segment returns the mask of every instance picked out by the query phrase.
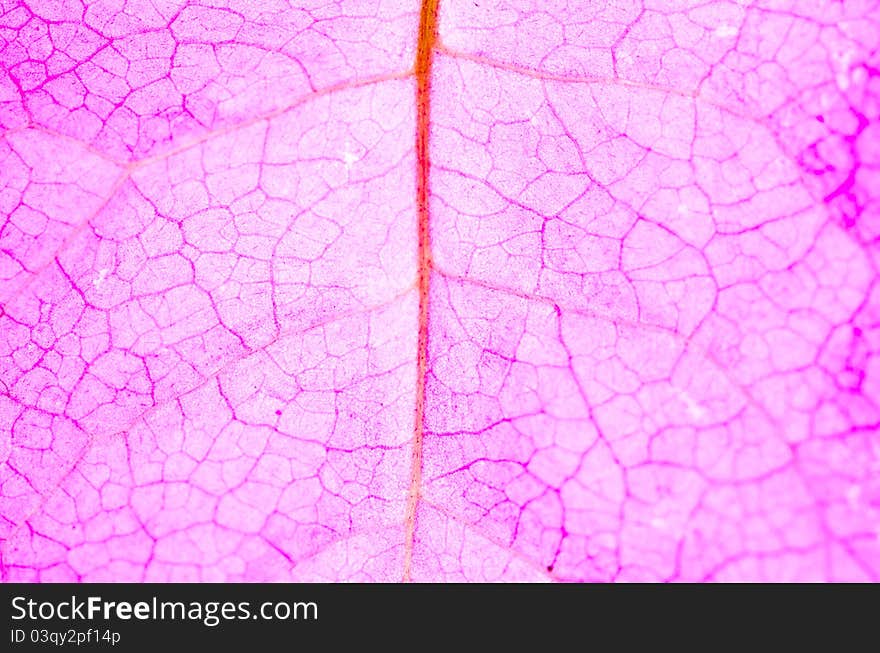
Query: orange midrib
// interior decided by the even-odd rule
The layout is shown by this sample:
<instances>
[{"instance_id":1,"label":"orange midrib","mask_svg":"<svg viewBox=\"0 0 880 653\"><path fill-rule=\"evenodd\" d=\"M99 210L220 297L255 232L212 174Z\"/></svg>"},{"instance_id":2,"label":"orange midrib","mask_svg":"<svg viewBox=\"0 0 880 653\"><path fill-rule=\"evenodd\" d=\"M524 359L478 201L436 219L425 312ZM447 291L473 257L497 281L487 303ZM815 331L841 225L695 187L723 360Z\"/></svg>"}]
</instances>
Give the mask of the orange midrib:
<instances>
[{"instance_id":1,"label":"orange midrib","mask_svg":"<svg viewBox=\"0 0 880 653\"><path fill-rule=\"evenodd\" d=\"M429 180L430 164L428 148L429 144L431 72L433 55L437 39L437 14L438 0L423 0L420 16L416 59L414 68L416 83L416 155L417 177L418 251L417 257L419 306L418 311L417 370L414 425L410 482L405 515L405 549L403 581L408 582L411 578L411 573L417 508L421 490L425 385L427 366L429 286L432 263L431 256L429 222Z\"/></svg>"}]
</instances>

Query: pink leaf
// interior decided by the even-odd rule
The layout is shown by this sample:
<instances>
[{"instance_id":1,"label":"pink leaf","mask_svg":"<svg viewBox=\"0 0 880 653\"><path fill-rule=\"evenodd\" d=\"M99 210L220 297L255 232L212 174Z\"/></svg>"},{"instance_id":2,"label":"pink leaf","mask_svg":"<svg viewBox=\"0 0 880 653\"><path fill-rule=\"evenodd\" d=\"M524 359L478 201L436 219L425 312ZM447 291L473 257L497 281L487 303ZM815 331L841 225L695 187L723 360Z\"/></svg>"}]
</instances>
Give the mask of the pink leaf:
<instances>
[{"instance_id":1,"label":"pink leaf","mask_svg":"<svg viewBox=\"0 0 880 653\"><path fill-rule=\"evenodd\" d=\"M525 0L299 3L235 0L225 7L189 2L130 3L36 0L4 6L0 31L0 534L4 581L444 581L877 580L880 575L880 246L880 7L869 1L535 3Z\"/></svg>"}]
</instances>

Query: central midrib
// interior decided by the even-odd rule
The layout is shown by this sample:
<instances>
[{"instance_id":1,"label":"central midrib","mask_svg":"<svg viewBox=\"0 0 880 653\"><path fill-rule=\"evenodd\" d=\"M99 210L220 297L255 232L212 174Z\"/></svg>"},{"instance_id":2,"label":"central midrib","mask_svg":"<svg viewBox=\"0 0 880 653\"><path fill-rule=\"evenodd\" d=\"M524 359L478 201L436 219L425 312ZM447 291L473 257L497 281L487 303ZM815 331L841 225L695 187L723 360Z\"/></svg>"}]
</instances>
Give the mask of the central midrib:
<instances>
[{"instance_id":1,"label":"central midrib","mask_svg":"<svg viewBox=\"0 0 880 653\"><path fill-rule=\"evenodd\" d=\"M421 490L423 438L428 336L428 310L430 277L432 265L429 224L429 145L431 73L432 63L437 36L437 16L438 0L423 0L420 15L416 58L414 68L416 83L416 130L415 137L417 180L418 279L417 279L419 299L418 312L417 368L414 425L409 489L407 498L405 518L405 550L402 581L409 582L411 575L417 508Z\"/></svg>"}]
</instances>

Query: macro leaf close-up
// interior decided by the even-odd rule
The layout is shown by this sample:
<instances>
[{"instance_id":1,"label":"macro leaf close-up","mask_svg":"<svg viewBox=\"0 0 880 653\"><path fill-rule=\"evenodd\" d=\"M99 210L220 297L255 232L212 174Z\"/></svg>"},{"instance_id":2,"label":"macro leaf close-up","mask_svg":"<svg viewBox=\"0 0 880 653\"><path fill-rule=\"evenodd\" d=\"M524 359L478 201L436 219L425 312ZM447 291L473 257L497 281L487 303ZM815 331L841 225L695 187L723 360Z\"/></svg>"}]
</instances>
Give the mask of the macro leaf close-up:
<instances>
[{"instance_id":1,"label":"macro leaf close-up","mask_svg":"<svg viewBox=\"0 0 880 653\"><path fill-rule=\"evenodd\" d=\"M877 582L880 569L880 2L859 0L0 0L0 573L4 582Z\"/></svg>"}]
</instances>

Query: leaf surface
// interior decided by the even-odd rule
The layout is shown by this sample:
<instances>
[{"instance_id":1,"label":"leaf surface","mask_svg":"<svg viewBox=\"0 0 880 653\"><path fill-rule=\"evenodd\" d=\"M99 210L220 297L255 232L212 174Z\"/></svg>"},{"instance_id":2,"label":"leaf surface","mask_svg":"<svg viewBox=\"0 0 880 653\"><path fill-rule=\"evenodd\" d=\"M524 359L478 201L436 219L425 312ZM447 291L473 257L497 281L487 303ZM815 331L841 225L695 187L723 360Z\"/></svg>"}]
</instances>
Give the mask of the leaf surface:
<instances>
[{"instance_id":1,"label":"leaf surface","mask_svg":"<svg viewBox=\"0 0 880 653\"><path fill-rule=\"evenodd\" d=\"M297 3L266 1L129 3L32 0L2 7L0 70L0 530L4 581L444 581L877 580L880 573L880 292L877 287L880 169L880 7L866 0L719 2L383 2Z\"/></svg>"}]
</instances>

